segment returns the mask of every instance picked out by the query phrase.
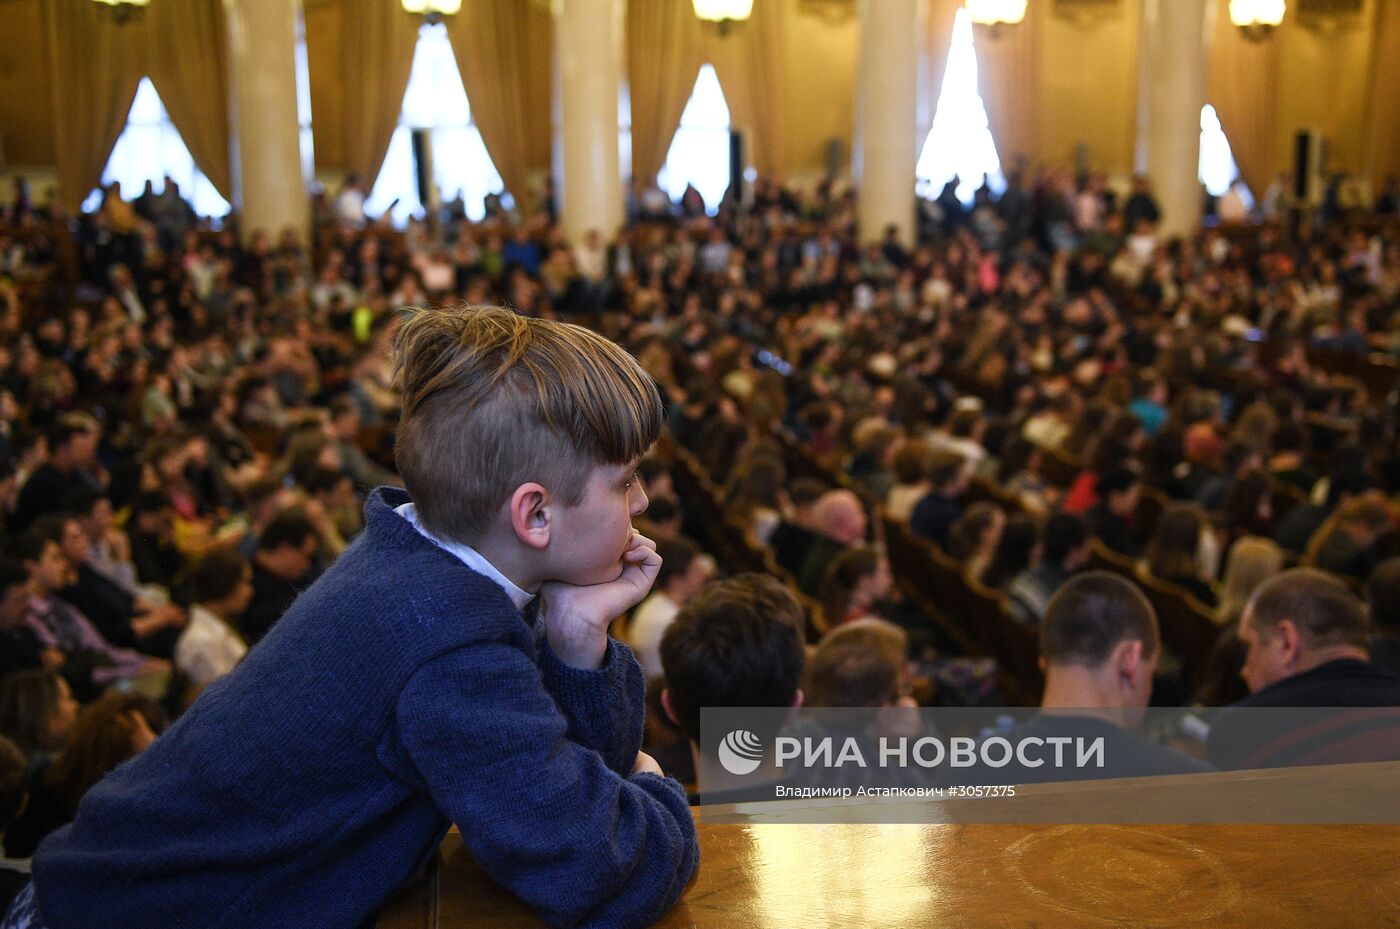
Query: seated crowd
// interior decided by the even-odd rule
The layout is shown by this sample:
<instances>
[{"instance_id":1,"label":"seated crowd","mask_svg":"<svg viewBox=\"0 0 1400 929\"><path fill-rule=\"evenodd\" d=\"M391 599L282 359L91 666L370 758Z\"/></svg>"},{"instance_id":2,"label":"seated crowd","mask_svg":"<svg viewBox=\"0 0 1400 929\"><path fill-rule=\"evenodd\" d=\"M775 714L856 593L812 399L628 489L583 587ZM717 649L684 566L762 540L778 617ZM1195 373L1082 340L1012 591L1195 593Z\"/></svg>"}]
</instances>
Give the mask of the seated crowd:
<instances>
[{"instance_id":1,"label":"seated crowd","mask_svg":"<svg viewBox=\"0 0 1400 929\"><path fill-rule=\"evenodd\" d=\"M925 213L919 243L857 243L853 194L829 184L798 193L760 179L747 210L725 201L715 217L662 215L570 244L548 217L435 218L400 234L379 225L320 224L315 243L195 227L171 214L158 225L112 203L79 218L8 208L0 238L13 279L0 277L0 676L0 822L7 858L20 857L70 816L85 788L138 751L265 637L289 604L359 532L363 494L390 482L397 398L387 360L403 306L495 303L585 323L630 349L663 388L670 434L641 469L652 504L644 519L665 560L652 596L617 626L653 680L648 748L691 781L699 706L992 705L1039 684L1009 679L955 603L963 588L988 594L1008 620L1042 642L1046 709L1101 701L1111 680L1119 703L1256 701L1309 674L1309 699L1400 701L1397 382L1365 355L1400 351L1400 241L1373 216L1159 239L1143 210L1144 184L1122 205L1107 186L1086 183L1096 209L1064 209L1079 194L1061 171L1013 174L1007 194ZM1219 644L1204 668L1174 652L1151 591L1166 589L1219 628ZM892 529L920 539L918 555L954 565L958 590L920 599L917 579L891 569ZM1253 600L1274 576L1308 579L1281 611ZM77 280L64 281L55 264L61 236L77 243ZM1315 618L1302 601L1347 613Z\"/></svg>"}]
</instances>

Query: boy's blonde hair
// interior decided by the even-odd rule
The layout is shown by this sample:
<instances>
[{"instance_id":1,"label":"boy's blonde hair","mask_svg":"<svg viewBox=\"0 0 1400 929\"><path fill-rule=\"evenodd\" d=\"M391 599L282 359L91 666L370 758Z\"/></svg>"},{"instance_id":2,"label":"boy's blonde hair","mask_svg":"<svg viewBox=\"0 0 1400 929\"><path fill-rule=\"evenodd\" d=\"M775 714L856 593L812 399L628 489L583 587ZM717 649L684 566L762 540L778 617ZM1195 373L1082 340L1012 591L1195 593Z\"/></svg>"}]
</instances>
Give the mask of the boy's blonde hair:
<instances>
[{"instance_id":1,"label":"boy's blonde hair","mask_svg":"<svg viewBox=\"0 0 1400 929\"><path fill-rule=\"evenodd\" d=\"M602 464L625 464L638 458L657 440L663 425L662 403L654 382L627 352L598 334L578 326L522 316L500 307L468 306L454 310L420 310L404 322L394 345L394 377L402 392L402 413L396 436L395 463L407 489L413 497L423 526L435 535L466 544L475 542L516 487L525 482L538 482L568 507L582 501L592 470Z\"/></svg>"}]
</instances>

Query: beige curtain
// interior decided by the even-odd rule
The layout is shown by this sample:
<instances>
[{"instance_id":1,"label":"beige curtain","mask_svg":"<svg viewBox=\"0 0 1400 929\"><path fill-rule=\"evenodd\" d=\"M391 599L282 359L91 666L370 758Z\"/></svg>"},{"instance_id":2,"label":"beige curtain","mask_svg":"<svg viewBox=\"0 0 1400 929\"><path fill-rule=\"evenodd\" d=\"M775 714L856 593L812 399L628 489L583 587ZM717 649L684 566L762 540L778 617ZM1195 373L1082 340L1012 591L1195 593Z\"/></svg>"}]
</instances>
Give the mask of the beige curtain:
<instances>
[{"instance_id":1,"label":"beige curtain","mask_svg":"<svg viewBox=\"0 0 1400 929\"><path fill-rule=\"evenodd\" d=\"M108 9L88 0L46 0L44 5L51 75L59 201L66 210L76 212L89 192L100 183L103 168L123 128L142 74L145 54L145 31L134 24L117 25Z\"/></svg>"},{"instance_id":2,"label":"beige curtain","mask_svg":"<svg viewBox=\"0 0 1400 929\"><path fill-rule=\"evenodd\" d=\"M1370 59L1370 95L1369 128L1366 165L1371 181L1373 193L1378 193L1387 176L1400 174L1400 82L1395 79L1394 63L1400 60L1400 8L1393 2L1376 4L1373 49Z\"/></svg>"},{"instance_id":3,"label":"beige curtain","mask_svg":"<svg viewBox=\"0 0 1400 929\"><path fill-rule=\"evenodd\" d=\"M632 180L645 184L654 180L663 164L702 63L700 27L690 0L629 0L626 29L628 78L631 105L632 159Z\"/></svg>"},{"instance_id":4,"label":"beige curtain","mask_svg":"<svg viewBox=\"0 0 1400 929\"><path fill-rule=\"evenodd\" d=\"M345 131L345 156L347 172L359 175L367 185L372 185L380 170L400 114L410 72L421 19L404 11L399 0L341 0L343 8L342 49L346 108Z\"/></svg>"},{"instance_id":5,"label":"beige curtain","mask_svg":"<svg viewBox=\"0 0 1400 929\"><path fill-rule=\"evenodd\" d=\"M473 116L487 150L506 187L522 210L530 211L529 180L532 174L549 170L551 151L551 50L552 20L547 10L521 0L469 0L458 15L448 18L449 36L464 83Z\"/></svg>"},{"instance_id":6,"label":"beige curtain","mask_svg":"<svg viewBox=\"0 0 1400 929\"><path fill-rule=\"evenodd\" d=\"M148 66L147 71L172 120L198 166L224 198L231 198L229 111L223 11L220 0L155 0L146 12Z\"/></svg>"},{"instance_id":7,"label":"beige curtain","mask_svg":"<svg viewBox=\"0 0 1400 929\"><path fill-rule=\"evenodd\" d=\"M1277 107L1279 35L1261 42L1250 41L1230 22L1227 3L1219 1L1209 51L1207 101L1215 107L1243 178L1257 196L1261 196L1278 171L1278 131Z\"/></svg>"},{"instance_id":8,"label":"beige curtain","mask_svg":"<svg viewBox=\"0 0 1400 929\"><path fill-rule=\"evenodd\" d=\"M986 108L990 130L1004 169L1008 170L1033 158L1039 149L1037 96L1041 31L1039 27L1045 4L1031 3L1024 22L1001 30L995 37L980 28L974 30L979 73L979 92Z\"/></svg>"},{"instance_id":9,"label":"beige curtain","mask_svg":"<svg viewBox=\"0 0 1400 929\"><path fill-rule=\"evenodd\" d=\"M731 124L745 135L750 162L762 176L777 178L786 177L786 125L784 20L786 5L773 0L754 3L750 20L733 28L724 36L711 27L703 29L705 56L714 66L730 111Z\"/></svg>"}]
</instances>

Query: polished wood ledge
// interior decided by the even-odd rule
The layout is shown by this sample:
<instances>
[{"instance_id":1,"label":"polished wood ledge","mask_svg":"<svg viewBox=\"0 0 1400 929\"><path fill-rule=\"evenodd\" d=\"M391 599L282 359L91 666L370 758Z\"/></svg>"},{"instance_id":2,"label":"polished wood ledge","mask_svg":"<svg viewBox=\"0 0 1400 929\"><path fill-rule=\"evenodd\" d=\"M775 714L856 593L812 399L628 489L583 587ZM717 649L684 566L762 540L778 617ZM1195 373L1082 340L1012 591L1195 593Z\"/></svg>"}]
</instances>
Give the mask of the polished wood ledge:
<instances>
[{"instance_id":1,"label":"polished wood ledge","mask_svg":"<svg viewBox=\"0 0 1400 929\"><path fill-rule=\"evenodd\" d=\"M665 929L789 929L793 927L957 927L961 929L1164 929L1181 926L1273 929L1400 926L1400 825L1249 824L1135 825L909 824L753 822L765 804L705 810L699 820L701 873L682 901L656 925ZM525 906L484 876L454 831L444 842L435 865L379 917L379 929L522 929L542 926ZM1384 773L1395 784L1395 766L1343 774L1339 768L1266 776L1264 781L1296 781L1323 795L1345 794ZM1037 803L1069 801L1070 784L1018 790L1023 812L1035 812ZM1212 775L1218 786L1252 780L1240 775ZM1185 780L1160 778L1165 794L1180 789ZM1074 790L1113 791L1113 783L1074 786ZM729 822L711 821L721 811Z\"/></svg>"}]
</instances>

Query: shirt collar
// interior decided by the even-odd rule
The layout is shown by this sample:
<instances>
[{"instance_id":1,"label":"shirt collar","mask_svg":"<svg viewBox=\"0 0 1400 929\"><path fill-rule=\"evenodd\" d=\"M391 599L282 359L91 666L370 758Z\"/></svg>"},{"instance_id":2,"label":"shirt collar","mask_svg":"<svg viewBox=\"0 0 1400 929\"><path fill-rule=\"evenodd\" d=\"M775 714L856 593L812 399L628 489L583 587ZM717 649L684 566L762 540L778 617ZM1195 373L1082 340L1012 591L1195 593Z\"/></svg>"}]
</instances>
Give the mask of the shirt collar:
<instances>
[{"instance_id":1,"label":"shirt collar","mask_svg":"<svg viewBox=\"0 0 1400 929\"><path fill-rule=\"evenodd\" d=\"M409 502L394 508L394 511L412 525L416 531L439 547L456 557L470 569L487 577L503 589L517 609L523 610L534 599L535 595L517 586L498 570L478 552L468 545L438 538L425 529L419 521L415 503Z\"/></svg>"}]
</instances>

